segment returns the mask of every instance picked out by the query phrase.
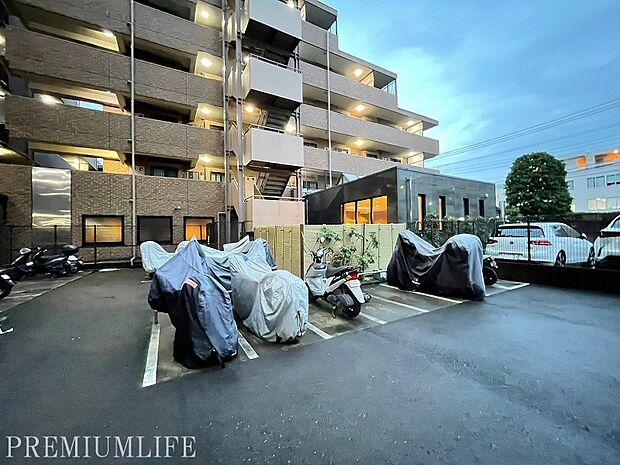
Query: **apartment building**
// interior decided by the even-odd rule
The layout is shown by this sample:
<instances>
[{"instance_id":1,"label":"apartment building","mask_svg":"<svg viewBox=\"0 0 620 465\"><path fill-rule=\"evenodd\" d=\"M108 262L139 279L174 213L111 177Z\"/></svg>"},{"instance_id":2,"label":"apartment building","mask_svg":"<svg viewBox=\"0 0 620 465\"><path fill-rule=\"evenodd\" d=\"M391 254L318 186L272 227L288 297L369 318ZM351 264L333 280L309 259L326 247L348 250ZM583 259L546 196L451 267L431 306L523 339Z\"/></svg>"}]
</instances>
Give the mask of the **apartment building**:
<instances>
[{"instance_id":1,"label":"apartment building","mask_svg":"<svg viewBox=\"0 0 620 465\"><path fill-rule=\"evenodd\" d=\"M571 209L575 212L581 213L586 212L620 212L620 151L616 149L607 152L592 154L585 154L564 159L566 165L568 189L573 199Z\"/></svg>"},{"instance_id":2,"label":"apartment building","mask_svg":"<svg viewBox=\"0 0 620 465\"><path fill-rule=\"evenodd\" d=\"M229 238L260 225L304 223L305 212L304 194L405 164L424 172L424 160L439 154L439 143L425 133L439 123L431 118L398 107L396 74L342 51L338 45L336 10L316 0L101 0L93 3L80 0L0 0L0 82L3 90L0 99L0 197L5 225L13 225L12 247L38 241L54 227L55 240L67 240L83 246L98 244L101 259L136 255L134 245L149 239L171 245L195 235L204 239L214 234L213 225L219 221Z\"/></svg>"}]
</instances>

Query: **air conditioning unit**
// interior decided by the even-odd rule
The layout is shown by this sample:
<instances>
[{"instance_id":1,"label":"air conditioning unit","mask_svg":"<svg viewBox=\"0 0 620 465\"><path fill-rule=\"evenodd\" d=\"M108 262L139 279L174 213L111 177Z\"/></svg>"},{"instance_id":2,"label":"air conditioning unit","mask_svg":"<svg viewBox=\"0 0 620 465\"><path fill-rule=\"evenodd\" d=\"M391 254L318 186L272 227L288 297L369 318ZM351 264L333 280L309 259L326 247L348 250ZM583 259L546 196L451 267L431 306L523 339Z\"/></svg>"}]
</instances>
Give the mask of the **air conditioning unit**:
<instances>
[{"instance_id":1,"label":"air conditioning unit","mask_svg":"<svg viewBox=\"0 0 620 465\"><path fill-rule=\"evenodd\" d=\"M137 166L139 165L135 166L135 173L138 175L145 175L145 171L146 171L144 166Z\"/></svg>"}]
</instances>

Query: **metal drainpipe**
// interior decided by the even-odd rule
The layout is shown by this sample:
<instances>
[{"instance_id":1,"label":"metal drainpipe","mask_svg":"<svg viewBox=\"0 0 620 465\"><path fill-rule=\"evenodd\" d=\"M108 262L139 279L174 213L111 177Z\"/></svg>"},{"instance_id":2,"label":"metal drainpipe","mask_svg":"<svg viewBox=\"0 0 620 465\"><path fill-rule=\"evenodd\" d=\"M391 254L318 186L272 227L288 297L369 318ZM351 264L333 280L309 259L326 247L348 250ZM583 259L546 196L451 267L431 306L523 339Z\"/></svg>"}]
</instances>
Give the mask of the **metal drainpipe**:
<instances>
[{"instance_id":1,"label":"metal drainpipe","mask_svg":"<svg viewBox=\"0 0 620 465\"><path fill-rule=\"evenodd\" d=\"M224 151L225 173L225 239L227 243L231 243L231 193L230 170L230 162L228 150L229 124L228 126L228 103L227 98L228 80L227 76L228 66L228 47L226 46L227 36L227 20L226 22L228 4L227 0L222 0L223 21L222 22L222 46L223 68L223 112L224 142L223 147Z\"/></svg>"},{"instance_id":2,"label":"metal drainpipe","mask_svg":"<svg viewBox=\"0 0 620 465\"><path fill-rule=\"evenodd\" d=\"M331 90L330 67L330 44L329 29L326 32L326 53L327 57L326 61L327 69L327 120L328 142L328 159L329 181L329 187L333 187L332 166L332 150L331 127Z\"/></svg>"},{"instance_id":3,"label":"metal drainpipe","mask_svg":"<svg viewBox=\"0 0 620 465\"><path fill-rule=\"evenodd\" d=\"M242 229L245 225L245 211L244 198L245 194L244 159L243 132L243 126L242 101L240 97L242 94L242 60L241 27L241 0L235 0L236 30L235 55L236 53L236 87L237 91L236 106L237 140L237 153L238 191L238 206L239 204L238 218L239 226L238 231L240 240Z\"/></svg>"},{"instance_id":4,"label":"metal drainpipe","mask_svg":"<svg viewBox=\"0 0 620 465\"><path fill-rule=\"evenodd\" d=\"M137 226L136 201L136 191L135 138L136 134L135 125L135 0L130 0L130 23L131 33L130 56L130 72L131 88L130 92L131 104L131 156L132 178L132 257L130 262L132 268L136 259Z\"/></svg>"}]
</instances>

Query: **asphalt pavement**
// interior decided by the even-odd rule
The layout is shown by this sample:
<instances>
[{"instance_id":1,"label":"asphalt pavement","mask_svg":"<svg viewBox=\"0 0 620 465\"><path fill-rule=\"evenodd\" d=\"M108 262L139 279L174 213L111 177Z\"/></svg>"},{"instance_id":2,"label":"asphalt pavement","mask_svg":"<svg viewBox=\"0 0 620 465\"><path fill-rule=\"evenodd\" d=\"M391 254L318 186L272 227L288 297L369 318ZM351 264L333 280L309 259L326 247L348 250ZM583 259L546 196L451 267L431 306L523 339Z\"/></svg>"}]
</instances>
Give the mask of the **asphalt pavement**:
<instances>
[{"instance_id":1,"label":"asphalt pavement","mask_svg":"<svg viewBox=\"0 0 620 465\"><path fill-rule=\"evenodd\" d=\"M274 464L375 464L390 463L417 464L605 464L620 463L620 309L620 297L598 293L555 289L531 285L488 297L484 302L465 302L417 315L377 324L288 350L278 350L244 363L233 363L143 388L143 378L152 329L152 312L148 309L143 273L132 269L105 273L95 273L42 294L3 313L3 326L14 327L14 332L0 336L0 440L6 435L194 435L197 441L194 463L217 464L267 463ZM75 463L134 463L140 460L81 459ZM0 457L6 454L6 441L0 442ZM160 463L152 458L141 462ZM17 458L5 463L22 463Z\"/></svg>"}]
</instances>

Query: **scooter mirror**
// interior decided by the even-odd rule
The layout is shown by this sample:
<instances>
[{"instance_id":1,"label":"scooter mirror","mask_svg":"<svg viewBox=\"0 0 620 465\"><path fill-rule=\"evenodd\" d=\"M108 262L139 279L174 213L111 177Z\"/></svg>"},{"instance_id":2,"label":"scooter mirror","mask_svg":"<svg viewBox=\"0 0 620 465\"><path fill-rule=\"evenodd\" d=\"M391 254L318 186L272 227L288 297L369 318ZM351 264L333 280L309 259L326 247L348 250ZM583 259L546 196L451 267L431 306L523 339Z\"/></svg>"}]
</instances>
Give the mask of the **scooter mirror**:
<instances>
[{"instance_id":1,"label":"scooter mirror","mask_svg":"<svg viewBox=\"0 0 620 465\"><path fill-rule=\"evenodd\" d=\"M26 247L22 248L21 248L19 252L22 256L23 255L27 254L31 252L31 249L30 249Z\"/></svg>"},{"instance_id":2,"label":"scooter mirror","mask_svg":"<svg viewBox=\"0 0 620 465\"><path fill-rule=\"evenodd\" d=\"M319 241L321 244L325 242L325 237L323 236L321 236L319 240Z\"/></svg>"}]
</instances>

